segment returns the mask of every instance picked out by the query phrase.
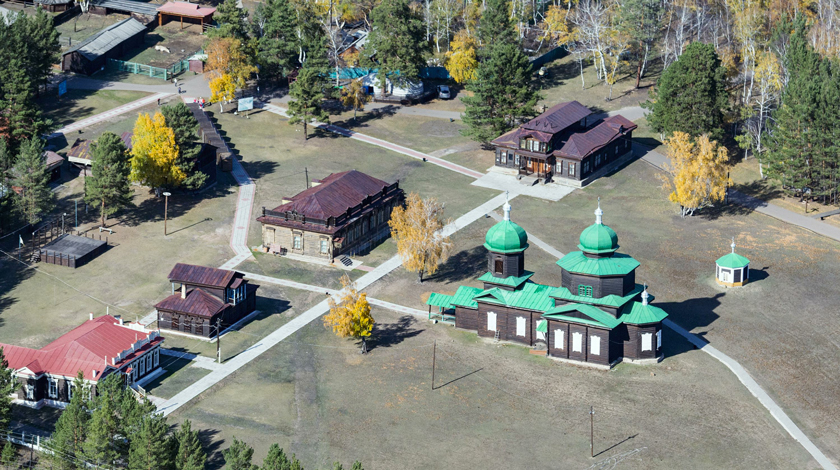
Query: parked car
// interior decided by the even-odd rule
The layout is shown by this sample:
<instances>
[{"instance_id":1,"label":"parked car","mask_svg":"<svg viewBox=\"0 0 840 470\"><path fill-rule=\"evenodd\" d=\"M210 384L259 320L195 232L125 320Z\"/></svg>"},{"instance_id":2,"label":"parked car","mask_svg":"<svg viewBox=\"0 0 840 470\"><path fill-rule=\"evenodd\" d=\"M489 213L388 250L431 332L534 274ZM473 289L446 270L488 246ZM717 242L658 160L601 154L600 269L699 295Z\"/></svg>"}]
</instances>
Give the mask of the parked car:
<instances>
[{"instance_id":1,"label":"parked car","mask_svg":"<svg viewBox=\"0 0 840 470\"><path fill-rule=\"evenodd\" d=\"M438 93L438 97L442 99L450 99L451 97L451 93L449 87L446 85L440 85L437 87Z\"/></svg>"}]
</instances>

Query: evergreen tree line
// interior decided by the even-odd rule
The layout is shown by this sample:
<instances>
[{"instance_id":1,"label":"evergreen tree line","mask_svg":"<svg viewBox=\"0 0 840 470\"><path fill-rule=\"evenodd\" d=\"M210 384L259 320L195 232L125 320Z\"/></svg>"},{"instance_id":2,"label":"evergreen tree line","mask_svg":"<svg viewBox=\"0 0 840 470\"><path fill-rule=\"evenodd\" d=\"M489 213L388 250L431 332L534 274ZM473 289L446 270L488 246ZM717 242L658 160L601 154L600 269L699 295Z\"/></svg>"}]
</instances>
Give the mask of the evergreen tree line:
<instances>
[{"instance_id":1,"label":"evergreen tree line","mask_svg":"<svg viewBox=\"0 0 840 470\"><path fill-rule=\"evenodd\" d=\"M113 374L99 381L95 394L83 379L81 372L74 382L71 400L58 419L53 435L46 441L44 457L55 470L83 470L93 465L97 468L139 470L203 470L207 464L207 455L200 437L200 431L193 429L189 420L172 427L148 399L142 398L124 385L121 374ZM244 442L234 437L230 446L221 452L226 470L304 470L303 464L293 455L289 456L276 444L272 445L261 466L252 463L254 450ZM363 470L361 463L355 461L351 470ZM337 462L332 470L342 470L342 466ZM4 406L0 401L0 414ZM4 381L0 378L0 390Z\"/></svg>"}]
</instances>

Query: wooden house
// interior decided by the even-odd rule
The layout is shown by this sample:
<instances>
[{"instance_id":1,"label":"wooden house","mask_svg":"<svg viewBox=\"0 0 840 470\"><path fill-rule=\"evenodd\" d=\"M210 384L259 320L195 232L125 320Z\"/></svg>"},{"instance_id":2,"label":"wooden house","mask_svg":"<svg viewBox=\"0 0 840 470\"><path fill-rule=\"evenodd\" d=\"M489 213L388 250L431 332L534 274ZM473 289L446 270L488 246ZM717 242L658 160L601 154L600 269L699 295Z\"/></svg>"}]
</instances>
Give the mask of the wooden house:
<instances>
[{"instance_id":1,"label":"wooden house","mask_svg":"<svg viewBox=\"0 0 840 470\"><path fill-rule=\"evenodd\" d=\"M488 231L484 246L488 251L488 272L478 278L484 287L460 286L452 297L435 293L430 299L430 305L454 311L455 327L473 330L480 336L542 348L552 358L586 363L601 367L610 367L622 360L630 362L654 362L661 359L661 322L667 315L664 311L650 304L652 298L644 287L635 283L635 271L640 264L630 256L618 253L617 235L611 228L603 224L600 206L596 211L596 223L582 231L578 251L567 254L557 263L561 270L561 286L555 287L536 283L531 280L534 273L524 269L524 253L528 247L527 234L520 226L510 220L511 205L504 204L504 219Z\"/></svg>"},{"instance_id":2,"label":"wooden house","mask_svg":"<svg viewBox=\"0 0 840 470\"><path fill-rule=\"evenodd\" d=\"M86 75L90 75L104 68L108 58L119 59L127 50L144 45L147 29L145 25L133 18L127 18L104 29L86 39L62 54L61 63L61 71L69 71Z\"/></svg>"},{"instance_id":3,"label":"wooden house","mask_svg":"<svg viewBox=\"0 0 840 470\"><path fill-rule=\"evenodd\" d=\"M492 141L495 148L495 167L511 170L514 174L532 176L540 179L578 186L583 186L618 166L632 155L632 132L637 126L619 114L602 120L596 117L590 109L573 100L555 105L540 115Z\"/></svg>"},{"instance_id":4,"label":"wooden house","mask_svg":"<svg viewBox=\"0 0 840 470\"><path fill-rule=\"evenodd\" d=\"M159 328L173 330L205 337L212 337L225 328L235 323L254 311L256 307L256 291L259 287L248 283L243 274L235 271L177 263L168 276L173 293L156 305Z\"/></svg>"},{"instance_id":5,"label":"wooden house","mask_svg":"<svg viewBox=\"0 0 840 470\"><path fill-rule=\"evenodd\" d=\"M389 221L392 209L404 203L404 194L398 182L390 184L355 170L332 174L320 181L315 180L312 187L283 201L281 205L272 210L262 209L262 215L256 219L262 224L263 245L277 252L284 252L333 259L342 254L354 254L371 248L374 244L390 235Z\"/></svg>"},{"instance_id":6,"label":"wooden house","mask_svg":"<svg viewBox=\"0 0 840 470\"><path fill-rule=\"evenodd\" d=\"M34 349L12 345L0 344L18 385L13 395L14 403L40 409L44 405L62 408L70 401L73 391L73 383L80 371L95 395L97 385L100 380L114 374L121 374L127 385L142 384L157 376L162 370L160 366L160 352L164 339L155 330L149 333L126 326L121 319L107 315L95 318L91 314L90 319L41 349Z\"/></svg>"}]
</instances>

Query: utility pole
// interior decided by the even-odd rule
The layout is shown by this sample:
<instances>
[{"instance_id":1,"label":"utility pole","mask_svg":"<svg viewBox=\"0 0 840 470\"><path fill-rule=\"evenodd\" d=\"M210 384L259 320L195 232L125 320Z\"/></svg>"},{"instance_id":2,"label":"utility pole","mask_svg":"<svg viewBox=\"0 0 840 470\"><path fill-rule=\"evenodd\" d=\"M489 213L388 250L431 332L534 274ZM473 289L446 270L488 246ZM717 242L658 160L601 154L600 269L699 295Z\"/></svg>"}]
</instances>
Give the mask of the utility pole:
<instances>
[{"instance_id":1,"label":"utility pole","mask_svg":"<svg viewBox=\"0 0 840 470\"><path fill-rule=\"evenodd\" d=\"M221 319L217 318L216 326L217 332L217 360L219 364L221 364L220 343L221 330L220 327Z\"/></svg>"},{"instance_id":2,"label":"utility pole","mask_svg":"<svg viewBox=\"0 0 840 470\"><path fill-rule=\"evenodd\" d=\"M590 443L591 457L595 458L594 457L594 408L592 405L590 408Z\"/></svg>"},{"instance_id":3,"label":"utility pole","mask_svg":"<svg viewBox=\"0 0 840 470\"><path fill-rule=\"evenodd\" d=\"M171 196L171 193L167 192L162 193L165 197L165 216L164 220L165 236L167 235L167 228L168 208L168 197Z\"/></svg>"},{"instance_id":4,"label":"utility pole","mask_svg":"<svg viewBox=\"0 0 840 470\"><path fill-rule=\"evenodd\" d=\"M436 353L436 340L434 341L433 352L433 357L432 378L432 390L434 390L435 377L435 373Z\"/></svg>"},{"instance_id":5,"label":"utility pole","mask_svg":"<svg viewBox=\"0 0 840 470\"><path fill-rule=\"evenodd\" d=\"M310 186L308 173L308 169L309 168L305 167L305 173L306 185L306 189L309 189Z\"/></svg>"}]
</instances>

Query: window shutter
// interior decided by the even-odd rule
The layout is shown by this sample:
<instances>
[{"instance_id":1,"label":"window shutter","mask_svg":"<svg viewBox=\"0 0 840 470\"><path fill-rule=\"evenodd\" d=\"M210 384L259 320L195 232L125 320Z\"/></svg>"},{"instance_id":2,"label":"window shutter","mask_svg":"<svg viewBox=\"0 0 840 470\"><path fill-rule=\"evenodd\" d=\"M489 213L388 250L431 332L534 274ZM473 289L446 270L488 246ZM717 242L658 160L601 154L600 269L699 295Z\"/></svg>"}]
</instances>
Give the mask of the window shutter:
<instances>
[{"instance_id":1,"label":"window shutter","mask_svg":"<svg viewBox=\"0 0 840 470\"><path fill-rule=\"evenodd\" d=\"M643 352L652 350L652 336L654 336L650 333L643 333L641 336L641 349Z\"/></svg>"},{"instance_id":2,"label":"window shutter","mask_svg":"<svg viewBox=\"0 0 840 470\"><path fill-rule=\"evenodd\" d=\"M582 334L578 332L574 332L572 335L573 344L572 347L573 352L582 352Z\"/></svg>"},{"instance_id":3,"label":"window shutter","mask_svg":"<svg viewBox=\"0 0 840 470\"><path fill-rule=\"evenodd\" d=\"M492 312L488 312L488 325L487 329L490 331L496 331L496 313Z\"/></svg>"},{"instance_id":4,"label":"window shutter","mask_svg":"<svg viewBox=\"0 0 840 470\"><path fill-rule=\"evenodd\" d=\"M593 355L600 355L600 344L601 338L598 336L594 335L590 336L590 353Z\"/></svg>"},{"instance_id":5,"label":"window shutter","mask_svg":"<svg viewBox=\"0 0 840 470\"><path fill-rule=\"evenodd\" d=\"M517 323L516 332L517 336L526 336L526 319L523 317L517 317L516 322Z\"/></svg>"},{"instance_id":6,"label":"window shutter","mask_svg":"<svg viewBox=\"0 0 840 470\"><path fill-rule=\"evenodd\" d=\"M661 348L662 344L662 340L661 335L662 331L660 330L656 332L657 340L657 350Z\"/></svg>"},{"instance_id":7,"label":"window shutter","mask_svg":"<svg viewBox=\"0 0 840 470\"><path fill-rule=\"evenodd\" d=\"M553 346L557 349L564 349L564 335L565 331L561 329L556 329L555 332L555 346Z\"/></svg>"}]
</instances>

